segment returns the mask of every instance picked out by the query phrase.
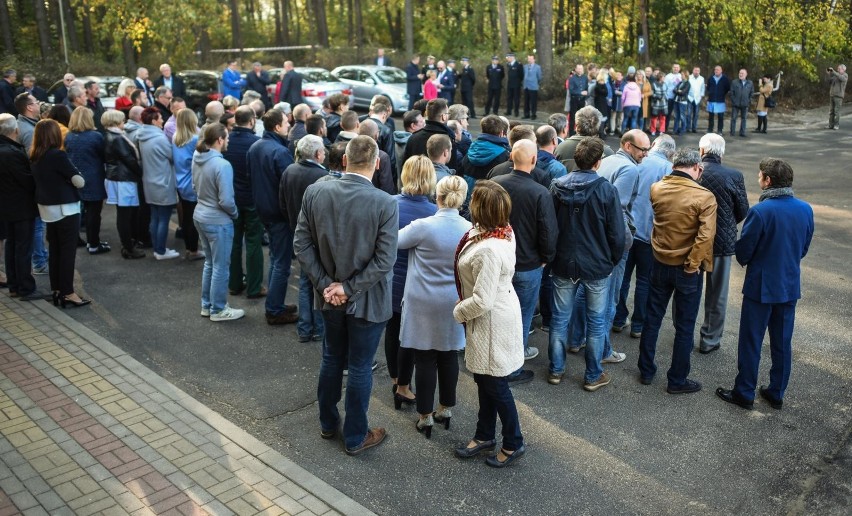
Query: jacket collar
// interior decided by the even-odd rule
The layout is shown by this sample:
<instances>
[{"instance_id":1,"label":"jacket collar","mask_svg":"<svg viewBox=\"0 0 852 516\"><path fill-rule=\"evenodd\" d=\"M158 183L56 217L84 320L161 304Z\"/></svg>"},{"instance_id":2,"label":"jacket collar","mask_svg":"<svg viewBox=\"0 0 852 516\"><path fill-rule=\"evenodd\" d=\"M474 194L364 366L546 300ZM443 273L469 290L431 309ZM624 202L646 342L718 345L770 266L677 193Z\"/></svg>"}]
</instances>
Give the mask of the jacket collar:
<instances>
[{"instance_id":1,"label":"jacket collar","mask_svg":"<svg viewBox=\"0 0 852 516\"><path fill-rule=\"evenodd\" d=\"M632 162L633 164L638 165L636 161L630 154L623 150L623 149L619 148L619 149L616 153L616 154L626 158Z\"/></svg>"},{"instance_id":2,"label":"jacket collar","mask_svg":"<svg viewBox=\"0 0 852 516\"><path fill-rule=\"evenodd\" d=\"M318 168L324 171L328 171L325 167L318 163L314 161L310 160L301 160L297 163L300 165L309 167Z\"/></svg>"},{"instance_id":3,"label":"jacket collar","mask_svg":"<svg viewBox=\"0 0 852 516\"><path fill-rule=\"evenodd\" d=\"M678 170L673 170L668 176L673 179L678 178L689 181L689 183L698 186L700 186L697 181L696 181L690 176L686 173Z\"/></svg>"},{"instance_id":4,"label":"jacket collar","mask_svg":"<svg viewBox=\"0 0 852 516\"><path fill-rule=\"evenodd\" d=\"M371 180L364 176L360 174L356 173L344 173L340 178L340 180L351 181L359 183L363 185L369 185L373 187Z\"/></svg>"},{"instance_id":5,"label":"jacket collar","mask_svg":"<svg viewBox=\"0 0 852 516\"><path fill-rule=\"evenodd\" d=\"M273 141L281 145L286 147L288 142L282 137L276 133L272 131L265 131L263 135L262 139L267 140Z\"/></svg>"},{"instance_id":6,"label":"jacket collar","mask_svg":"<svg viewBox=\"0 0 852 516\"><path fill-rule=\"evenodd\" d=\"M235 126L231 131L232 135L243 133L243 135L248 134L254 135L255 134L253 129L251 129L243 127Z\"/></svg>"},{"instance_id":7,"label":"jacket collar","mask_svg":"<svg viewBox=\"0 0 852 516\"><path fill-rule=\"evenodd\" d=\"M22 150L24 150L24 146L18 142L9 138L6 136L0 135L0 144L10 144L21 149Z\"/></svg>"},{"instance_id":8,"label":"jacket collar","mask_svg":"<svg viewBox=\"0 0 852 516\"><path fill-rule=\"evenodd\" d=\"M721 157L715 154L706 153L702 158L702 162L709 163L713 163L720 164L721 162Z\"/></svg>"}]
</instances>

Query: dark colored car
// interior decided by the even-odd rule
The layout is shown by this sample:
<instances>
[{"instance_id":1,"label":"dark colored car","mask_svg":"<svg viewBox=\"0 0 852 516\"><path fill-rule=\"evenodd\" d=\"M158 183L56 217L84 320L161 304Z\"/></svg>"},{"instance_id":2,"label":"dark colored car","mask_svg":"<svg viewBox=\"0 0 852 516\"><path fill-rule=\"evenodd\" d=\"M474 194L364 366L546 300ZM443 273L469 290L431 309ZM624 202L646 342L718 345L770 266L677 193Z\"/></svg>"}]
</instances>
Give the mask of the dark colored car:
<instances>
[{"instance_id":1,"label":"dark colored car","mask_svg":"<svg viewBox=\"0 0 852 516\"><path fill-rule=\"evenodd\" d=\"M188 108L196 112L200 122L204 122L204 109L209 102L216 100L221 100L223 97L221 90L220 74L214 71L196 70L184 70L176 74L184 80L186 91L186 95L185 100Z\"/></svg>"}]
</instances>

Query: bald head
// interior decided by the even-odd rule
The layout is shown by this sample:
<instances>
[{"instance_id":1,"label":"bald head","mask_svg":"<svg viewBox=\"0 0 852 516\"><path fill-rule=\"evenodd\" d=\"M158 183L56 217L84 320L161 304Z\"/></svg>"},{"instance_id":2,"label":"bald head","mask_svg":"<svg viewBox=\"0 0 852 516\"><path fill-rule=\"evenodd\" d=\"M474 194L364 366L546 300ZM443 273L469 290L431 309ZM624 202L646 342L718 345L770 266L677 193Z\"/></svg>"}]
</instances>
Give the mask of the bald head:
<instances>
[{"instance_id":1,"label":"bald head","mask_svg":"<svg viewBox=\"0 0 852 516\"><path fill-rule=\"evenodd\" d=\"M510 158L513 163L514 170L529 173L535 166L537 155L537 149L535 143L527 139L523 139L514 143L511 153Z\"/></svg>"},{"instance_id":2,"label":"bald head","mask_svg":"<svg viewBox=\"0 0 852 516\"><path fill-rule=\"evenodd\" d=\"M137 122L141 124L141 115L145 108L138 106L133 106L129 111L128 116L129 120Z\"/></svg>"},{"instance_id":3,"label":"bald head","mask_svg":"<svg viewBox=\"0 0 852 516\"><path fill-rule=\"evenodd\" d=\"M378 139L379 133L378 125L371 119L367 119L360 123L358 130L359 135L368 136L376 140Z\"/></svg>"},{"instance_id":4,"label":"bald head","mask_svg":"<svg viewBox=\"0 0 852 516\"><path fill-rule=\"evenodd\" d=\"M647 154L651 147L648 135L641 130L637 129L633 129L625 133L622 137L620 142L622 150L627 153L639 164Z\"/></svg>"}]
</instances>

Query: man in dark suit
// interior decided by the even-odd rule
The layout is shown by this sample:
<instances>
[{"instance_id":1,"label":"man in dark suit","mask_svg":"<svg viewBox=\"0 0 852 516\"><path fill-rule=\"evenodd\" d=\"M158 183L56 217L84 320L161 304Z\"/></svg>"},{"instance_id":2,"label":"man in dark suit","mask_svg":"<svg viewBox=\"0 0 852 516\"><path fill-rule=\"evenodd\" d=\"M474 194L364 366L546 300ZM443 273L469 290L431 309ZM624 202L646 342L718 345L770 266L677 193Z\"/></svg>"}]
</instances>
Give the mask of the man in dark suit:
<instances>
[{"instance_id":1,"label":"man in dark suit","mask_svg":"<svg viewBox=\"0 0 852 516\"><path fill-rule=\"evenodd\" d=\"M814 230L813 210L809 204L794 197L792 189L793 171L787 162L773 158L765 158L760 162L758 179L762 192L759 202L749 210L736 249L737 262L746 267L739 335L738 372L733 389L718 388L715 393L725 401L747 409L753 408L762 343L768 327L772 362L769 373L770 381L768 387L760 386L759 394L773 409L781 409L792 366L792 342L796 303L801 296L800 275L800 263L808 251Z\"/></svg>"},{"instance_id":2,"label":"man in dark suit","mask_svg":"<svg viewBox=\"0 0 852 516\"><path fill-rule=\"evenodd\" d=\"M285 75L283 76L280 94L280 101L289 103L293 107L303 102L302 95L302 82L303 80L302 75L295 71L294 66L292 61L287 61L284 63Z\"/></svg>"},{"instance_id":3,"label":"man in dark suit","mask_svg":"<svg viewBox=\"0 0 852 516\"><path fill-rule=\"evenodd\" d=\"M499 106L502 89L502 83L505 73L503 66L499 63L499 59L496 55L491 57L491 65L486 68L486 75L488 82L488 93L485 110L485 116L489 115L492 110L494 114L498 114L499 110Z\"/></svg>"},{"instance_id":4,"label":"man in dark suit","mask_svg":"<svg viewBox=\"0 0 852 516\"><path fill-rule=\"evenodd\" d=\"M407 93L409 97L409 105L408 109L412 110L415 102L421 97L422 91L422 77L419 66L420 59L420 55L414 55L406 68Z\"/></svg>"},{"instance_id":5,"label":"man in dark suit","mask_svg":"<svg viewBox=\"0 0 852 516\"><path fill-rule=\"evenodd\" d=\"M249 90L257 92L261 97L260 99L264 104L267 110L272 107L272 104L268 94L267 87L271 82L268 73L262 69L262 66L260 62L254 62L252 72L248 73L246 78L247 88Z\"/></svg>"},{"instance_id":6,"label":"man in dark suit","mask_svg":"<svg viewBox=\"0 0 852 516\"><path fill-rule=\"evenodd\" d=\"M35 83L35 77L31 74L24 74L22 81L22 86L17 89L16 96L25 92L35 97L38 101L45 102L48 100L46 91Z\"/></svg>"},{"instance_id":7,"label":"man in dark suit","mask_svg":"<svg viewBox=\"0 0 852 516\"><path fill-rule=\"evenodd\" d=\"M154 91L153 84L149 78L149 73L147 69L143 67L137 68L137 76L134 80L137 88L143 92L148 101L148 106L153 106L154 102L153 91Z\"/></svg>"},{"instance_id":8,"label":"man in dark suit","mask_svg":"<svg viewBox=\"0 0 852 516\"><path fill-rule=\"evenodd\" d=\"M507 63L506 67L507 79L507 110L503 115L511 117L513 109L515 118L519 116L520 101L524 75L524 68L515 58L515 54L511 53L506 55Z\"/></svg>"},{"instance_id":9,"label":"man in dark suit","mask_svg":"<svg viewBox=\"0 0 852 516\"><path fill-rule=\"evenodd\" d=\"M162 64L159 69L161 75L153 83L155 89L164 86L168 88L172 91L174 97L186 98L186 88L183 80L181 77L173 75L169 64Z\"/></svg>"},{"instance_id":10,"label":"man in dark suit","mask_svg":"<svg viewBox=\"0 0 852 516\"><path fill-rule=\"evenodd\" d=\"M439 72L438 79L440 83L440 88L438 94L439 98L446 99L448 104L452 104L456 86L456 78L454 68L455 60L449 60L447 65L445 66L443 61L439 61L438 66Z\"/></svg>"},{"instance_id":11,"label":"man in dark suit","mask_svg":"<svg viewBox=\"0 0 852 516\"><path fill-rule=\"evenodd\" d=\"M436 58L430 54L427 58L427 63L421 70L422 79L420 80L424 83L427 77L427 72L430 70L435 70L437 73L437 67L435 63Z\"/></svg>"},{"instance_id":12,"label":"man in dark suit","mask_svg":"<svg viewBox=\"0 0 852 516\"><path fill-rule=\"evenodd\" d=\"M67 97L68 89L72 86L76 79L75 75L70 73L66 73L63 77L63 82L54 92L54 104L61 104Z\"/></svg>"},{"instance_id":13,"label":"man in dark suit","mask_svg":"<svg viewBox=\"0 0 852 516\"><path fill-rule=\"evenodd\" d=\"M385 55L383 47L382 48L377 49L377 57L375 60L375 64L378 66L392 66L390 59Z\"/></svg>"},{"instance_id":14,"label":"man in dark suit","mask_svg":"<svg viewBox=\"0 0 852 516\"><path fill-rule=\"evenodd\" d=\"M3 79L0 79L0 113L9 113L14 117L18 116L14 106L15 92L13 85L16 80L16 70L10 69L3 72Z\"/></svg>"},{"instance_id":15,"label":"man in dark suit","mask_svg":"<svg viewBox=\"0 0 852 516\"><path fill-rule=\"evenodd\" d=\"M473 98L473 91L476 80L474 68L470 64L470 59L467 57L462 57L462 69L460 73L460 85L462 100L462 104L469 108L469 118L476 118L475 108Z\"/></svg>"},{"instance_id":16,"label":"man in dark suit","mask_svg":"<svg viewBox=\"0 0 852 516\"><path fill-rule=\"evenodd\" d=\"M393 197L373 186L371 179L379 163L379 150L375 140L366 136L357 136L348 143L344 158L345 174L337 180L314 183L305 192L295 234L294 249L302 268L315 288L315 307L322 310L325 327L325 338L317 392L322 438L335 439L340 431L340 415L337 406L341 398L343 370L348 367L345 404L346 415L342 430L346 454L356 455L383 442L386 432L384 428L369 428L367 414L372 387L372 363L384 328L391 315L391 284L396 256L398 233L398 204ZM340 220L345 221L358 231L340 232Z\"/></svg>"}]
</instances>

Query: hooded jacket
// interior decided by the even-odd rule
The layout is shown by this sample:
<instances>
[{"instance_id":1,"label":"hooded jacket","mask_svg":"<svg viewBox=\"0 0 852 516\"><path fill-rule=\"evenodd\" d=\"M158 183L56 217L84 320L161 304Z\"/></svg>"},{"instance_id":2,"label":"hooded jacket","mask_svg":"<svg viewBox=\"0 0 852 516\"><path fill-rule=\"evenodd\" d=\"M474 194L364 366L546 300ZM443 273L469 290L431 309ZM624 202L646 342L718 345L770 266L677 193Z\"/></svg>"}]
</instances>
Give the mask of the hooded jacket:
<instances>
[{"instance_id":1,"label":"hooded jacket","mask_svg":"<svg viewBox=\"0 0 852 516\"><path fill-rule=\"evenodd\" d=\"M173 165L172 147L161 128L151 125L143 125L138 132L137 140L142 164L142 180L146 203L161 206L172 206L177 204L176 183L176 177Z\"/></svg>"},{"instance_id":2,"label":"hooded jacket","mask_svg":"<svg viewBox=\"0 0 852 516\"><path fill-rule=\"evenodd\" d=\"M203 224L231 224L233 219L237 219L238 211L234 198L233 181L233 168L220 152L212 149L205 152L194 152L192 166L192 185L198 196L198 201L192 219Z\"/></svg>"},{"instance_id":3,"label":"hooded jacket","mask_svg":"<svg viewBox=\"0 0 852 516\"><path fill-rule=\"evenodd\" d=\"M576 280L597 280L607 277L622 257L624 250L625 228L618 193L613 185L593 171L582 171L578 170L554 181L551 187L558 231L556 255L551 264L553 273L561 277Z\"/></svg>"},{"instance_id":4,"label":"hooded jacket","mask_svg":"<svg viewBox=\"0 0 852 516\"><path fill-rule=\"evenodd\" d=\"M559 161L555 157L555 155L543 150L538 150L536 167L543 169L548 175L551 182L554 180L567 174L566 167ZM545 186L549 187L549 184Z\"/></svg>"},{"instance_id":5,"label":"hooded jacket","mask_svg":"<svg viewBox=\"0 0 852 516\"><path fill-rule=\"evenodd\" d=\"M481 134L471 145L466 156L462 159L461 170L463 175L472 177L475 180L486 179L491 169L500 164L508 161L510 152L509 144L507 139L503 137L487 134Z\"/></svg>"},{"instance_id":6,"label":"hooded jacket","mask_svg":"<svg viewBox=\"0 0 852 516\"><path fill-rule=\"evenodd\" d=\"M133 120L128 120L125 124L124 132L128 139L135 145L137 144L137 140L139 131L143 125Z\"/></svg>"}]
</instances>

